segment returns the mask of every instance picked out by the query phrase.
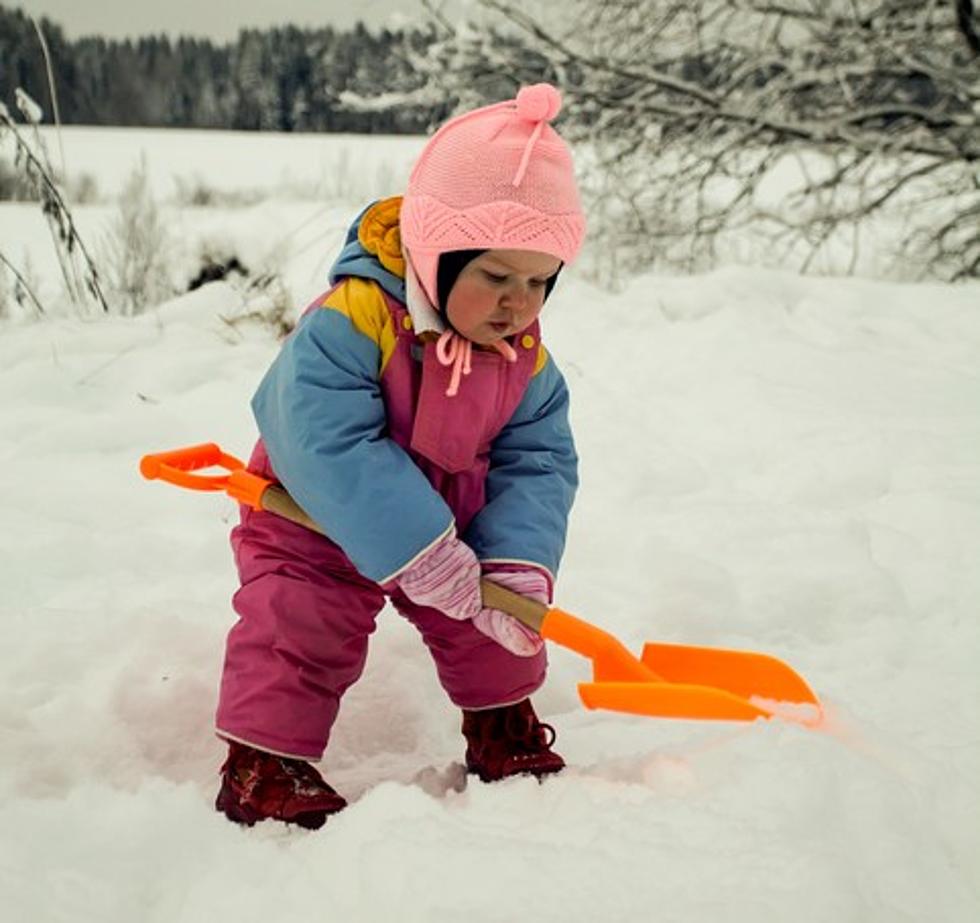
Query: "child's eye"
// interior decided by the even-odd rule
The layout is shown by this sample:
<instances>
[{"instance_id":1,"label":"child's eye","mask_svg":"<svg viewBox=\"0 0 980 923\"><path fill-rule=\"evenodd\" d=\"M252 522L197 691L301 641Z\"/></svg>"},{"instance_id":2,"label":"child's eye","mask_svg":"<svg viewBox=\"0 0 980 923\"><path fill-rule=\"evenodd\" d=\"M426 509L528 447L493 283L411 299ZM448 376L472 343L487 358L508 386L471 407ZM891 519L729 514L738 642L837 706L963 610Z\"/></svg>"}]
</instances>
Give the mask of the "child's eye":
<instances>
[{"instance_id":1,"label":"child's eye","mask_svg":"<svg viewBox=\"0 0 980 923\"><path fill-rule=\"evenodd\" d=\"M500 284L506 282L507 278L506 276L495 274L488 271L484 271L486 278L491 282L495 284Z\"/></svg>"},{"instance_id":2,"label":"child's eye","mask_svg":"<svg viewBox=\"0 0 980 923\"><path fill-rule=\"evenodd\" d=\"M536 279L532 279L530 282L531 287L538 288L542 288L546 286L547 280Z\"/></svg>"}]
</instances>

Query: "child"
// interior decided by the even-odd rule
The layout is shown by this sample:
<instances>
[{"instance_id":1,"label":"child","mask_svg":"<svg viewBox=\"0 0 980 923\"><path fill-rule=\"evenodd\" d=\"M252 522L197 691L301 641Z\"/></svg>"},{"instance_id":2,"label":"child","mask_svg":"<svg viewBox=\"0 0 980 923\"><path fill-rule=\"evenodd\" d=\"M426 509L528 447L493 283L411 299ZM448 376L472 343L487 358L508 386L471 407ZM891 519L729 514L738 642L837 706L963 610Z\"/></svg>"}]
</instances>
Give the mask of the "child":
<instances>
[{"instance_id":1,"label":"child","mask_svg":"<svg viewBox=\"0 0 980 923\"><path fill-rule=\"evenodd\" d=\"M549 603L577 482L577 460L567 418L568 395L563 379L541 344L537 318L562 266L574 259L585 232L569 150L550 125L562 103L554 86L523 87L516 99L478 109L448 121L430 140L415 164L405 196L376 202L358 217L330 274L332 288L309 308L263 380L252 403L261 436L249 468L282 484L329 538L267 513L244 507L231 539L242 583L233 600L239 619L229 634L216 723L217 734L230 744L216 809L246 825L267 817L315 828L347 804L308 762L321 759L343 693L363 672L370 632L387 598L419 630L450 700L462 709L467 769L487 782L524 772L539 776L563 769L550 726L539 722L527 697L543 684L547 662L540 638L500 611L482 607L478 580L484 575L523 595Z\"/></svg>"}]
</instances>

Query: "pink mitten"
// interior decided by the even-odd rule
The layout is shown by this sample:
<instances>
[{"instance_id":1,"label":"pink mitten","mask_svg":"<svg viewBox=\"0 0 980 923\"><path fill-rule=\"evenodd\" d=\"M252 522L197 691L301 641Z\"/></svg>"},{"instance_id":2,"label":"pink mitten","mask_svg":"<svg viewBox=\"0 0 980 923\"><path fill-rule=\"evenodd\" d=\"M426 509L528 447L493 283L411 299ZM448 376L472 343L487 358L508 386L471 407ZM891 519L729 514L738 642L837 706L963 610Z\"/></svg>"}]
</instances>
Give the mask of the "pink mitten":
<instances>
[{"instance_id":1,"label":"pink mitten","mask_svg":"<svg viewBox=\"0 0 980 923\"><path fill-rule=\"evenodd\" d=\"M544 642L539 635L519 622L514 618L500 610L484 607L473 619L474 627L500 644L510 652L519 656L532 656L541 650ZM551 597L551 586L549 577L538 568L510 566L506 569L496 570L489 566L484 573L486 577L512 591L547 605Z\"/></svg>"},{"instance_id":2,"label":"pink mitten","mask_svg":"<svg viewBox=\"0 0 980 923\"><path fill-rule=\"evenodd\" d=\"M460 620L471 619L480 613L481 601L479 582L481 572L479 563L473 551L453 533L440 540L404 571L395 577L393 582L415 603L437 609L452 618Z\"/></svg>"}]
</instances>

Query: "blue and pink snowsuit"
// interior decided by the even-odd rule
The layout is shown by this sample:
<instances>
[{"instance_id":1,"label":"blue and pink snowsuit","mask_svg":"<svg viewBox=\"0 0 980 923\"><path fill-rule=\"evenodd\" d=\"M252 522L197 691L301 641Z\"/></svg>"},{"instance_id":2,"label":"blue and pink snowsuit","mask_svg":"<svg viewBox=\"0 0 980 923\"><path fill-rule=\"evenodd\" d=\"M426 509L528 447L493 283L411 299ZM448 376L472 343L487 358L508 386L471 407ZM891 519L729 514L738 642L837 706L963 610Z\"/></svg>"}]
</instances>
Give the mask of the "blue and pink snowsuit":
<instances>
[{"instance_id":1,"label":"blue and pink snowsuit","mask_svg":"<svg viewBox=\"0 0 980 923\"><path fill-rule=\"evenodd\" d=\"M262 381L251 403L261 436L253 452L249 469L280 483L325 532L327 538L271 514L244 507L231 539L242 585L232 600L239 619L229 633L216 722L218 735L287 756L320 759L343 693L363 672L370 633L387 598L421 632L449 698L460 708L479 709L519 701L541 686L547 666L544 651L532 657L515 656L471 626L412 602L389 582L453 528L487 565L532 564L554 576L564 547L567 519L577 485L577 460L567 418L568 393L560 373L540 342L537 322L512 340L519 359L511 364L495 351L473 350L472 371L453 398L445 396L450 371L436 360L434 334L418 332L407 300L397 222L399 198L377 202L358 217L330 277L332 288L307 311Z\"/></svg>"}]
</instances>

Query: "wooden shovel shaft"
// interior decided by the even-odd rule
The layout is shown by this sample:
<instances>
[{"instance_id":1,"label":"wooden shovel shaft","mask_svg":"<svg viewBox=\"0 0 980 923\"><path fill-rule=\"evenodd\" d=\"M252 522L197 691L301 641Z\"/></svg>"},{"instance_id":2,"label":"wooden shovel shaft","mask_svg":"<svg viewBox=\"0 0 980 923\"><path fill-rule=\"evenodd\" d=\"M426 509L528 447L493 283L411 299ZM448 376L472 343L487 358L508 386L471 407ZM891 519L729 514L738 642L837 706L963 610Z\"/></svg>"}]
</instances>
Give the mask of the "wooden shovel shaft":
<instances>
[{"instance_id":1,"label":"wooden shovel shaft","mask_svg":"<svg viewBox=\"0 0 980 923\"><path fill-rule=\"evenodd\" d=\"M267 488L261 495L261 508L313 531L324 535L323 531L315 521L305 513L286 490L274 485Z\"/></svg>"},{"instance_id":2,"label":"wooden shovel shaft","mask_svg":"<svg viewBox=\"0 0 980 923\"><path fill-rule=\"evenodd\" d=\"M543 622L549 611L548 606L513 592L485 577L481 581L481 592L484 606L500 610L510 615L535 632L541 635Z\"/></svg>"},{"instance_id":3,"label":"wooden shovel shaft","mask_svg":"<svg viewBox=\"0 0 980 923\"><path fill-rule=\"evenodd\" d=\"M531 629L540 634L543 621L549 610L547 606L513 592L485 577L481 582L481 589L484 605L506 612ZM266 510L323 535L323 530L310 518L283 488L274 485L267 488L261 496L261 507Z\"/></svg>"}]
</instances>

